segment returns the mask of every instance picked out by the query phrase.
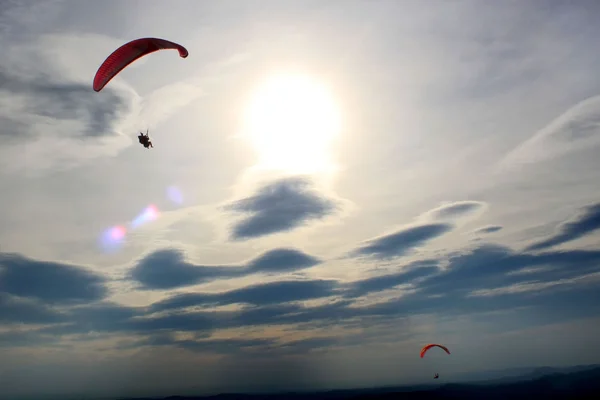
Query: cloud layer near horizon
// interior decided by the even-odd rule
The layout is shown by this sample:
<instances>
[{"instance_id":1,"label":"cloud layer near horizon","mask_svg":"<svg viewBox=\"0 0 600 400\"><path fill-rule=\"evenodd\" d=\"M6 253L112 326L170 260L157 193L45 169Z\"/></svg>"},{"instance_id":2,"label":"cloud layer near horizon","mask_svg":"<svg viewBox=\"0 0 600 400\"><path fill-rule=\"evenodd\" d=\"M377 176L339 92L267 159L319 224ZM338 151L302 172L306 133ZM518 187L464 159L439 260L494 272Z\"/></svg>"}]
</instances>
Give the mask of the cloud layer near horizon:
<instances>
[{"instance_id":1,"label":"cloud layer near horizon","mask_svg":"<svg viewBox=\"0 0 600 400\"><path fill-rule=\"evenodd\" d=\"M351 281L317 279L306 276L246 285L223 291L192 291L168 294L163 299L138 307L120 305L110 300L109 279L79 266L34 260L21 255L3 253L0 257L0 317L6 327L14 326L16 333L26 328L27 337L4 333L4 346L52 346L126 335L132 340L152 346L176 346L195 351L225 353L257 348L263 351L279 351L281 338L225 341L218 339L219 331L264 326L285 326L289 329L337 329L351 326L354 318L370 318L372 330L394 319L432 313L439 316L468 315L501 311L545 315L549 323L559 317L551 317L551 311L560 312L560 319L590 317L598 311L591 304L600 304L596 285L600 278L600 250L548 250L552 245L563 243L555 237L530 247L544 252L520 252L504 246L487 243L474 246L467 250L409 262L398 260L392 271ZM231 279L258 273L281 273L299 271L327 262L296 249L272 249L238 266L205 266L189 264L177 250L156 250L131 267L130 279L149 289L173 289L223 279ZM448 224L437 228L425 225L420 230L413 228L376 239L368 246L358 245L356 254L387 258L404 256L406 247L452 229ZM571 236L581 237L591 232L589 222L596 205L584 208L577 218L564 225ZM329 340L286 344L286 352L298 346L297 351L343 344L346 335ZM580 310L578 306L582 296L588 299L590 305ZM184 332L192 333L199 338L176 339ZM319 302L312 305L302 303L309 300ZM486 302L472 300L486 296ZM546 323L544 318L532 324ZM232 309L218 308L224 306L236 306Z\"/></svg>"}]
</instances>

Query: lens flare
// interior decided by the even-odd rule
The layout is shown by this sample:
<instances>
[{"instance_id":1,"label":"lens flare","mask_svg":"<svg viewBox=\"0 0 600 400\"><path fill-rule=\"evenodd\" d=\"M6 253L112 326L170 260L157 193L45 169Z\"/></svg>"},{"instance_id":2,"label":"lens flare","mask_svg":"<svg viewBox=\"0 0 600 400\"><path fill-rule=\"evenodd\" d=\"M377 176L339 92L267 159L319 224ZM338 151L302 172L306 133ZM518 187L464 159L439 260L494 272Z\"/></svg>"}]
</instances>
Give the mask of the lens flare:
<instances>
[{"instance_id":1,"label":"lens flare","mask_svg":"<svg viewBox=\"0 0 600 400\"><path fill-rule=\"evenodd\" d=\"M125 240L127 235L127 227L120 225L116 225L104 231L101 236L100 243L101 248L106 252L112 252L116 251L121 247ZM151 204L144 209L129 225L131 229L135 229L149 222L156 220L160 214L158 209L155 205Z\"/></svg>"},{"instance_id":2,"label":"lens flare","mask_svg":"<svg viewBox=\"0 0 600 400\"><path fill-rule=\"evenodd\" d=\"M158 218L159 214L158 208L154 205L150 205L144 209L141 214L138 215L131 223L131 227L134 229L139 227L147 223L155 220Z\"/></svg>"},{"instance_id":3,"label":"lens flare","mask_svg":"<svg viewBox=\"0 0 600 400\"><path fill-rule=\"evenodd\" d=\"M126 232L126 228L122 226L116 226L111 229L110 233L113 240L118 241L124 239Z\"/></svg>"},{"instance_id":4,"label":"lens flare","mask_svg":"<svg viewBox=\"0 0 600 400\"><path fill-rule=\"evenodd\" d=\"M183 203L183 196L180 190L175 186L171 186L167 188L167 197L174 203L179 205Z\"/></svg>"},{"instance_id":5,"label":"lens flare","mask_svg":"<svg viewBox=\"0 0 600 400\"><path fill-rule=\"evenodd\" d=\"M114 226L108 229L102 234L101 239L101 245L104 250L110 252L118 250L122 245L126 236L127 231L125 227L120 225L118 226Z\"/></svg>"}]
</instances>

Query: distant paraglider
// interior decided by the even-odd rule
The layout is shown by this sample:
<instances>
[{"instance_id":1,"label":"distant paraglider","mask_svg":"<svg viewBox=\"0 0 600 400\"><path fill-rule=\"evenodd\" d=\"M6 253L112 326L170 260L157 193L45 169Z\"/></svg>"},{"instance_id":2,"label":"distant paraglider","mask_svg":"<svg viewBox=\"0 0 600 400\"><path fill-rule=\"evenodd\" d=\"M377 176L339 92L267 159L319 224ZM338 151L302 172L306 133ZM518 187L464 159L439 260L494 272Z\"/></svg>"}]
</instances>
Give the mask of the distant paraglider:
<instances>
[{"instance_id":1,"label":"distant paraglider","mask_svg":"<svg viewBox=\"0 0 600 400\"><path fill-rule=\"evenodd\" d=\"M186 58L189 54L186 48L179 44L166 40L158 38L141 38L129 42L123 45L110 54L97 70L93 83L93 89L97 92L101 91L108 83L112 79L121 71L136 60L151 53L161 50L171 49L178 50L179 54L181 58Z\"/></svg>"},{"instance_id":2,"label":"distant paraglider","mask_svg":"<svg viewBox=\"0 0 600 400\"><path fill-rule=\"evenodd\" d=\"M434 347L438 347L445 351L447 354L451 354L447 347L444 346L439 344L427 344L421 349L420 353L420 357L423 358L428 351L432 348ZM436 372L433 379L439 379L439 374L437 373Z\"/></svg>"}]
</instances>

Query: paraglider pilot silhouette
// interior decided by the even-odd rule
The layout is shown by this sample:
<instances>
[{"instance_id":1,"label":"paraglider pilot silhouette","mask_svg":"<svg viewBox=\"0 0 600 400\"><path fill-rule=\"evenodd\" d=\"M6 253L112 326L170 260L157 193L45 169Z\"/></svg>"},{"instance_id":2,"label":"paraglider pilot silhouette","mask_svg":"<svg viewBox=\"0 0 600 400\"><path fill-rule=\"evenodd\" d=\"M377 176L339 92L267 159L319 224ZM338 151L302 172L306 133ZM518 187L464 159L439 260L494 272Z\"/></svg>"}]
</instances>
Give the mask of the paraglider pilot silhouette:
<instances>
[{"instance_id":1,"label":"paraglider pilot silhouette","mask_svg":"<svg viewBox=\"0 0 600 400\"><path fill-rule=\"evenodd\" d=\"M142 131L138 136L139 143L143 145L147 149L152 147L153 148L152 142L150 140L148 134L148 129L145 135Z\"/></svg>"}]
</instances>

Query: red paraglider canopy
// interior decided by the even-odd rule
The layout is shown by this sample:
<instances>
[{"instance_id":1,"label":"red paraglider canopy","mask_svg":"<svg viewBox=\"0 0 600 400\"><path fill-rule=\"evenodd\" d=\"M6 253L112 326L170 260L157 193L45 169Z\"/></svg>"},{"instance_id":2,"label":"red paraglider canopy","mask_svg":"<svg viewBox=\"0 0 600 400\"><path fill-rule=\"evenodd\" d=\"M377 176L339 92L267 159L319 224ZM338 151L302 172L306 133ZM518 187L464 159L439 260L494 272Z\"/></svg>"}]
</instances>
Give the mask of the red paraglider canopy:
<instances>
[{"instance_id":1,"label":"red paraglider canopy","mask_svg":"<svg viewBox=\"0 0 600 400\"><path fill-rule=\"evenodd\" d=\"M123 45L110 54L107 58L101 65L96 73L93 83L93 87L94 91L99 92L113 78L121 71L130 64L140 58L151 53L161 50L170 49L178 50L180 57L186 58L189 54L186 48L176 43L166 40L158 38L141 38L129 42Z\"/></svg>"},{"instance_id":2,"label":"red paraglider canopy","mask_svg":"<svg viewBox=\"0 0 600 400\"><path fill-rule=\"evenodd\" d=\"M430 348L434 347L438 347L442 349L448 354L450 354L450 351L445 346L438 344L427 344L422 348L420 353L420 357L423 358L425 354Z\"/></svg>"}]
</instances>

